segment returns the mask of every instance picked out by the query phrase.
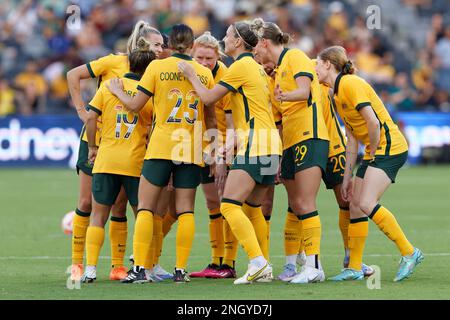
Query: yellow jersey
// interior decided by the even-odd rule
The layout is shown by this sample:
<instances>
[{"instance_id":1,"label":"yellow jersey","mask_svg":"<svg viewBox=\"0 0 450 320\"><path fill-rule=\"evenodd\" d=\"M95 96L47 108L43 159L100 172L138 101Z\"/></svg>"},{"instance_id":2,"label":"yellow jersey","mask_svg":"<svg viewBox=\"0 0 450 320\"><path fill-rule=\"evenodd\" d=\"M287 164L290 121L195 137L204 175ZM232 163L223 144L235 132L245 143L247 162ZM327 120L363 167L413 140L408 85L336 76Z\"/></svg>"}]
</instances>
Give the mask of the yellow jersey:
<instances>
[{"instance_id":1,"label":"yellow jersey","mask_svg":"<svg viewBox=\"0 0 450 320\"><path fill-rule=\"evenodd\" d=\"M323 110L323 114L330 140L329 149L329 158L341 153L345 152L346 140L343 133L335 112L335 106L334 102L333 97L330 96L329 87L321 83L322 96Z\"/></svg>"},{"instance_id":2,"label":"yellow jersey","mask_svg":"<svg viewBox=\"0 0 450 320\"><path fill-rule=\"evenodd\" d=\"M353 135L366 146L364 159L370 159L370 142L367 125L365 120L359 112L363 107L371 107L373 110L379 122L381 131L380 141L375 155L394 155L402 153L408 150L408 146L406 140L396 125L393 121L383 103L374 90L365 80L355 75L345 75L339 74L336 80L334 90L334 94L337 110L345 124L347 129L351 130Z\"/></svg>"},{"instance_id":3,"label":"yellow jersey","mask_svg":"<svg viewBox=\"0 0 450 320\"><path fill-rule=\"evenodd\" d=\"M266 75L269 86L269 90L271 107L275 123L275 125L280 125L282 122L282 116L280 110L279 112L280 102L275 99L274 91L275 89L275 79L268 75Z\"/></svg>"},{"instance_id":4,"label":"yellow jersey","mask_svg":"<svg viewBox=\"0 0 450 320\"><path fill-rule=\"evenodd\" d=\"M205 127L203 122L204 116L204 105L196 93L192 85L178 69L178 62L184 60L193 66L201 83L208 88L214 87L214 81L211 70L199 64L187 55L176 53L165 59L152 61L147 68L137 88L144 93L153 98L154 110L154 122L145 159L163 159L192 164L203 165L203 135Z\"/></svg>"},{"instance_id":5,"label":"yellow jersey","mask_svg":"<svg viewBox=\"0 0 450 320\"><path fill-rule=\"evenodd\" d=\"M92 78L98 78L98 89L104 81L114 78L122 77L129 72L129 63L128 56L123 54L111 54L85 64ZM87 142L87 137L84 125L81 134L82 140ZM96 143L98 146L99 142L100 136L101 135L97 134ZM99 118L98 126L101 127L101 118Z\"/></svg>"},{"instance_id":6,"label":"yellow jersey","mask_svg":"<svg viewBox=\"0 0 450 320\"><path fill-rule=\"evenodd\" d=\"M298 49L291 49L285 48L280 56L275 72L275 86L278 85L283 92L290 92L298 89L296 78L301 76L305 76L311 79L311 88L308 100L291 102L283 101L279 107L282 115L283 131L283 149L286 149L302 141L314 138L316 139L329 140L328 133L323 116L321 97L321 89L314 68L314 62L304 53Z\"/></svg>"},{"instance_id":7,"label":"yellow jersey","mask_svg":"<svg viewBox=\"0 0 450 320\"><path fill-rule=\"evenodd\" d=\"M137 113L129 111L123 106L119 99L112 94L103 83L96 93L94 97L89 104L88 108L102 116L102 124L101 139L96 159L94 163L93 173L107 173L137 177L140 176L146 150L146 141L152 121L152 105L151 100ZM140 77L133 73L127 73L122 79L125 92L131 96L135 96L137 92L136 87Z\"/></svg>"},{"instance_id":8,"label":"yellow jersey","mask_svg":"<svg viewBox=\"0 0 450 320\"><path fill-rule=\"evenodd\" d=\"M231 110L230 101L230 94L227 94L215 104L215 113L216 117L218 134L222 135L223 141L225 141L226 135L226 131L227 127L225 114L227 110ZM218 83L223 77L226 73L228 69L225 64L220 61L218 61L216 65L212 71L212 74L214 78L215 83Z\"/></svg>"},{"instance_id":9,"label":"yellow jersey","mask_svg":"<svg viewBox=\"0 0 450 320\"><path fill-rule=\"evenodd\" d=\"M231 107L234 126L237 134L238 144L238 148L237 155L248 157L281 154L282 149L279 135L275 125L270 102L269 86L266 74L262 66L255 61L251 53L242 53L229 68L225 75L219 83L231 92Z\"/></svg>"}]
</instances>

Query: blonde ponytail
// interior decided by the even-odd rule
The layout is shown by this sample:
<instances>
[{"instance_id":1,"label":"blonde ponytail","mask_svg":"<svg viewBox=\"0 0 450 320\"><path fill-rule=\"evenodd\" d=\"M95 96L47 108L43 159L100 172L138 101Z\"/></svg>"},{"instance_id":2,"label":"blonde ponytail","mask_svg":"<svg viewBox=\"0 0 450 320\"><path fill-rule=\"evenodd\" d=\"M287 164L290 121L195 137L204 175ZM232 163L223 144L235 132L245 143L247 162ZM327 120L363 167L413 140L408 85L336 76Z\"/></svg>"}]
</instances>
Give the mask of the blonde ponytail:
<instances>
[{"instance_id":1,"label":"blonde ponytail","mask_svg":"<svg viewBox=\"0 0 450 320\"><path fill-rule=\"evenodd\" d=\"M161 35L160 31L152 27L146 22L142 20L139 20L135 25L133 31L128 40L127 45L127 54L129 54L134 50L138 48L138 41L142 38L146 39L145 38L151 33Z\"/></svg>"}]
</instances>

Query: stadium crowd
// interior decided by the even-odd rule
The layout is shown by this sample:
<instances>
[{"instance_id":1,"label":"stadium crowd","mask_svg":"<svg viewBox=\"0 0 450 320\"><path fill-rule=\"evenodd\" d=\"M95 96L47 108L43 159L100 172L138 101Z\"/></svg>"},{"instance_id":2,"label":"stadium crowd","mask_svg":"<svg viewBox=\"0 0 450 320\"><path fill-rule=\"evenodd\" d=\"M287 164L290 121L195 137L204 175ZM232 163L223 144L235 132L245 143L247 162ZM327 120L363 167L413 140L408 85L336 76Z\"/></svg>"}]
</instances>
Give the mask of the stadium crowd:
<instances>
[{"instance_id":1,"label":"stadium crowd","mask_svg":"<svg viewBox=\"0 0 450 320\"><path fill-rule=\"evenodd\" d=\"M341 45L345 47L358 68L358 73L373 85L391 111L428 110L450 112L450 2L443 0L360 1L288 0L162 0L158 1L138 0L71 0L27 0L23 1L3 0L0 9L0 116L15 114L29 115L39 113L74 113L69 97L66 75L68 69L112 52L124 52L127 38L137 20L144 19L163 32L169 33L172 25L181 22L193 26L196 36L209 29L218 39L223 37L229 24L234 21L259 16L276 23L291 34L294 40L289 47L298 47L313 58L324 48L331 45ZM381 28L370 30L365 22L373 12L367 12L368 6L375 4L381 8ZM86 81L82 89L87 101L95 93L96 81ZM78 10L81 14L79 27L75 20ZM76 5L79 9L67 10L70 5Z\"/></svg>"}]
</instances>

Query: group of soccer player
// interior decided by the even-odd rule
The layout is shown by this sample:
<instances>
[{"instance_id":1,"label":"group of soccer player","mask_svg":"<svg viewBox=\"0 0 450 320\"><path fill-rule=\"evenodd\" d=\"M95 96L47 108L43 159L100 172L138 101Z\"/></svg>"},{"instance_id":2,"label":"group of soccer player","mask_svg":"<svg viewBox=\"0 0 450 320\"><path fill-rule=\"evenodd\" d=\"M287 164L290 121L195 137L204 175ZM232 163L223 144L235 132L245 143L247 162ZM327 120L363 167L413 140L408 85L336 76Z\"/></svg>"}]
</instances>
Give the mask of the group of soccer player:
<instances>
[{"instance_id":1,"label":"group of soccer player","mask_svg":"<svg viewBox=\"0 0 450 320\"><path fill-rule=\"evenodd\" d=\"M80 182L79 200L73 223L72 250L72 279L87 282L95 282L99 255L105 239L105 226L110 214L109 233L111 248L111 279L129 283L155 282L170 279L179 284L196 277L219 278L236 278L235 284L273 281L274 277L269 257L270 222L275 184L283 184L288 194L287 212L284 229L285 264L278 280L298 284L321 282L326 279L320 260L321 224L316 201L322 179L328 189L333 189L339 211L339 221L345 252L342 272L328 279L334 281L361 280L375 271L362 262L370 218L388 238L396 244L401 254L401 261L394 282L408 278L423 259L423 253L408 241L393 214L378 203L407 159L407 142L372 87L358 76L343 47L335 46L325 48L314 61L300 50L287 48L291 37L275 24L258 18L252 21L239 21L229 26L222 44L208 32L195 39L191 28L183 24L174 25L168 38L143 20L137 23L129 39L126 54L112 54L73 69L67 75L71 95L80 119L84 122L77 165ZM194 213L196 189L201 184L205 195L209 216L211 261L205 269L188 275L186 270L195 232ZM159 265L164 237L177 221L175 270L172 275ZM136 218L133 236L132 269L126 270L124 259L128 233L126 211L128 201ZM98 77L98 90L87 106L80 95L80 80ZM245 275L237 278L235 266L239 243L250 258ZM353 178L359 143L365 144L364 157ZM235 61L228 67L220 61L223 53ZM345 125L346 140L341 129L337 113ZM86 250L86 268L82 267Z\"/></svg>"}]
</instances>

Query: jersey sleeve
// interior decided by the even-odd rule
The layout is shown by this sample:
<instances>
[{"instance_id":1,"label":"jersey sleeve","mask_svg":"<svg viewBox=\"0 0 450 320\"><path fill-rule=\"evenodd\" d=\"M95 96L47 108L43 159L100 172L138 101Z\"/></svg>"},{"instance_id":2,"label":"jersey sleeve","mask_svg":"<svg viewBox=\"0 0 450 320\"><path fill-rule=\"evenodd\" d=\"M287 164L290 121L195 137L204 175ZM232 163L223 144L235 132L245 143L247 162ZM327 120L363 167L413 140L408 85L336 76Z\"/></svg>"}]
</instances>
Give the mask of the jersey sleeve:
<instances>
[{"instance_id":1,"label":"jersey sleeve","mask_svg":"<svg viewBox=\"0 0 450 320\"><path fill-rule=\"evenodd\" d=\"M89 103L87 109L95 112L99 115L101 115L103 111L104 105L103 100L104 93L107 89L104 84L97 90L97 91L94 96Z\"/></svg>"},{"instance_id":2,"label":"jersey sleeve","mask_svg":"<svg viewBox=\"0 0 450 320\"><path fill-rule=\"evenodd\" d=\"M145 105L142 113L146 124L151 125L152 121L153 111L153 100L151 99L149 99Z\"/></svg>"},{"instance_id":3,"label":"jersey sleeve","mask_svg":"<svg viewBox=\"0 0 450 320\"><path fill-rule=\"evenodd\" d=\"M222 85L230 91L235 92L237 92L239 88L243 85L246 80L246 78L245 65L240 61L236 61L230 66L225 74L218 84Z\"/></svg>"},{"instance_id":4,"label":"jersey sleeve","mask_svg":"<svg viewBox=\"0 0 450 320\"><path fill-rule=\"evenodd\" d=\"M352 105L349 107L354 108L358 111L367 106L371 106L370 98L369 98L364 87L364 80L356 77L352 77L344 80L342 84L342 88L339 88L339 90L343 90L343 92L348 101Z\"/></svg>"},{"instance_id":5,"label":"jersey sleeve","mask_svg":"<svg viewBox=\"0 0 450 320\"><path fill-rule=\"evenodd\" d=\"M148 66L145 71L138 85L137 84L137 89L145 94L150 97L154 95L156 82L155 79L155 73L156 65L157 64L153 63L158 61L152 61Z\"/></svg>"},{"instance_id":6,"label":"jersey sleeve","mask_svg":"<svg viewBox=\"0 0 450 320\"><path fill-rule=\"evenodd\" d=\"M292 52L289 56L289 66L292 72L294 79L296 79L301 76L305 76L309 78L313 82L315 72L313 63L306 55L306 54L299 50L292 50Z\"/></svg>"},{"instance_id":7,"label":"jersey sleeve","mask_svg":"<svg viewBox=\"0 0 450 320\"><path fill-rule=\"evenodd\" d=\"M111 67L112 62L113 58L113 54L106 56L99 58L99 59L88 62L86 65L90 74L92 78L96 78L103 74L105 74Z\"/></svg>"}]
</instances>

